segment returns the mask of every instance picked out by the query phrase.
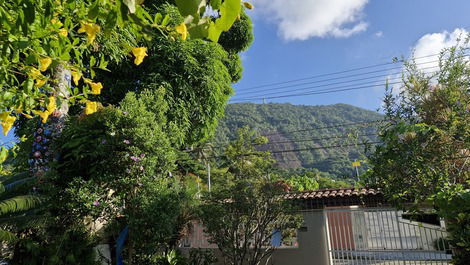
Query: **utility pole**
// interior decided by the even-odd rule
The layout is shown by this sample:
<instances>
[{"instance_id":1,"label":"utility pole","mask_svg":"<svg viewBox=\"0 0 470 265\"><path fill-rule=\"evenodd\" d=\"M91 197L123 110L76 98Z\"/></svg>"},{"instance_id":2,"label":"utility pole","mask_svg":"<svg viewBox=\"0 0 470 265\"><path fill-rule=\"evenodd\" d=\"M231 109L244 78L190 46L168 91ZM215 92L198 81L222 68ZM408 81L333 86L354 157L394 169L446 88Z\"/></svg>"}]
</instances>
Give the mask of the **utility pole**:
<instances>
[{"instance_id":1,"label":"utility pole","mask_svg":"<svg viewBox=\"0 0 470 265\"><path fill-rule=\"evenodd\" d=\"M207 166L208 182L208 191L211 192L211 177L210 172L211 174L210 170L211 172L210 164L211 163L207 162Z\"/></svg>"}]
</instances>

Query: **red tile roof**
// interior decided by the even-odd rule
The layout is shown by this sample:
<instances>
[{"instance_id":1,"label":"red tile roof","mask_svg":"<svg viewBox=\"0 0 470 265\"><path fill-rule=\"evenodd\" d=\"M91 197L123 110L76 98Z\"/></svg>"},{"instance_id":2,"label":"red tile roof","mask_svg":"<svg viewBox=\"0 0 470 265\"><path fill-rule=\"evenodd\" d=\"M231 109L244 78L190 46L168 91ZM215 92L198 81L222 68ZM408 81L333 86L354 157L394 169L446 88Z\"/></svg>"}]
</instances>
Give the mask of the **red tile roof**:
<instances>
[{"instance_id":1,"label":"red tile roof","mask_svg":"<svg viewBox=\"0 0 470 265\"><path fill-rule=\"evenodd\" d=\"M315 199L330 198L353 197L358 197L382 194L380 190L368 188L342 188L338 189L324 189L309 191L298 192L286 194L285 197L287 199Z\"/></svg>"}]
</instances>

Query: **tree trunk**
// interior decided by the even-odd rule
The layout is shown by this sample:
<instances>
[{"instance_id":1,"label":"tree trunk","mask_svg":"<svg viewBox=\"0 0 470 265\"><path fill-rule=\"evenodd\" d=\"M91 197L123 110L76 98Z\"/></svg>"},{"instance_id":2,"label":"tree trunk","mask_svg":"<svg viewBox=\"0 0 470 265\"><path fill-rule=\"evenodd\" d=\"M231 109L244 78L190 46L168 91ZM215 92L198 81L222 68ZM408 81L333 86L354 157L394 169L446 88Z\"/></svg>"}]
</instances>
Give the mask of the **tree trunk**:
<instances>
[{"instance_id":1,"label":"tree trunk","mask_svg":"<svg viewBox=\"0 0 470 265\"><path fill-rule=\"evenodd\" d=\"M40 182L42 177L47 172L49 163L55 160L58 160L59 156L57 150L53 150L54 146L53 144L55 139L61 134L68 111L68 102L62 101L60 104L60 108L56 109L50 116L46 123L39 122L38 126L34 134L34 140L32 156L30 160L31 171L32 175L38 177ZM64 64L59 64L54 70L55 90L53 96L57 99L59 95L62 99L69 95L68 89L71 84L71 74L69 70L67 70Z\"/></svg>"}]
</instances>

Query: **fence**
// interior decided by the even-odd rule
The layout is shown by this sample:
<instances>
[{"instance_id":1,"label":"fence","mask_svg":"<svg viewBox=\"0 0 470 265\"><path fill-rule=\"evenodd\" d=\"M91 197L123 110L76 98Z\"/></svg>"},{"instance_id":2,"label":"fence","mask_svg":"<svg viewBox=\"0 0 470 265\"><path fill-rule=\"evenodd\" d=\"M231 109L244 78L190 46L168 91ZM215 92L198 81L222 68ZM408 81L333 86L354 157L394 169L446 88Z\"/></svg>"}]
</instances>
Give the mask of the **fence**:
<instances>
[{"instance_id":1,"label":"fence","mask_svg":"<svg viewBox=\"0 0 470 265\"><path fill-rule=\"evenodd\" d=\"M393 264L412 265L434 265L449 264L451 256L449 247L445 240L447 235L442 225L414 221L402 212L389 208L368 208L350 207L352 208L330 209L324 209L328 249L330 265L361 265L366 264L389 265Z\"/></svg>"}]
</instances>

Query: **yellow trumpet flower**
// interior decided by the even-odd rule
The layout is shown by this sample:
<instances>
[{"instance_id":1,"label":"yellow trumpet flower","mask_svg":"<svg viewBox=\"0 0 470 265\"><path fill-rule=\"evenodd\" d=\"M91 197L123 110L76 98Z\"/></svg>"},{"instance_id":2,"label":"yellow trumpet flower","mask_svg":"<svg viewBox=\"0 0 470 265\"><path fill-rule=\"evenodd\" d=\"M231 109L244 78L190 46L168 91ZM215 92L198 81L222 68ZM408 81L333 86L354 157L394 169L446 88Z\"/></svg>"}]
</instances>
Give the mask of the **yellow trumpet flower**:
<instances>
[{"instance_id":1,"label":"yellow trumpet flower","mask_svg":"<svg viewBox=\"0 0 470 265\"><path fill-rule=\"evenodd\" d=\"M92 90L91 94L99 95L101 92L101 90L103 87L101 83L102 82L95 83L91 82L90 85Z\"/></svg>"},{"instance_id":2,"label":"yellow trumpet flower","mask_svg":"<svg viewBox=\"0 0 470 265\"><path fill-rule=\"evenodd\" d=\"M79 80L81 79L82 75L82 73L77 71L71 71L71 74L75 85L78 86L79 84Z\"/></svg>"},{"instance_id":3,"label":"yellow trumpet flower","mask_svg":"<svg viewBox=\"0 0 470 265\"><path fill-rule=\"evenodd\" d=\"M45 84L47 81L47 79L36 79L36 84L35 82L36 87L40 88L45 85Z\"/></svg>"},{"instance_id":4,"label":"yellow trumpet flower","mask_svg":"<svg viewBox=\"0 0 470 265\"><path fill-rule=\"evenodd\" d=\"M31 78L36 79L37 79L42 76L41 72L37 69L36 68L32 68L29 70L29 74Z\"/></svg>"},{"instance_id":5,"label":"yellow trumpet flower","mask_svg":"<svg viewBox=\"0 0 470 265\"><path fill-rule=\"evenodd\" d=\"M58 34L63 37L67 37L68 35L68 31L65 29L63 28L59 30Z\"/></svg>"},{"instance_id":6,"label":"yellow trumpet flower","mask_svg":"<svg viewBox=\"0 0 470 265\"><path fill-rule=\"evenodd\" d=\"M137 65L140 65L145 57L148 56L147 52L147 48L145 47L141 47L139 48L134 48L133 47L132 52L135 57L134 63Z\"/></svg>"},{"instance_id":7,"label":"yellow trumpet flower","mask_svg":"<svg viewBox=\"0 0 470 265\"><path fill-rule=\"evenodd\" d=\"M2 113L1 117L1 123L3 130L4 137L5 136L7 136L9 131L10 131L16 119L16 117L14 116L10 116L9 113Z\"/></svg>"},{"instance_id":8,"label":"yellow trumpet flower","mask_svg":"<svg viewBox=\"0 0 470 265\"><path fill-rule=\"evenodd\" d=\"M86 100L85 113L87 115L89 115L95 113L97 110L97 102L87 101Z\"/></svg>"},{"instance_id":9,"label":"yellow trumpet flower","mask_svg":"<svg viewBox=\"0 0 470 265\"><path fill-rule=\"evenodd\" d=\"M51 64L52 63L52 59L48 57L46 57L39 59L40 67L39 71L40 70L42 72L46 71Z\"/></svg>"},{"instance_id":10,"label":"yellow trumpet flower","mask_svg":"<svg viewBox=\"0 0 470 265\"><path fill-rule=\"evenodd\" d=\"M30 119L34 118L32 116L26 113L20 113L26 117L26 118Z\"/></svg>"},{"instance_id":11,"label":"yellow trumpet flower","mask_svg":"<svg viewBox=\"0 0 470 265\"><path fill-rule=\"evenodd\" d=\"M182 40L186 40L188 35L187 27L186 27L185 23L183 23L175 27L176 32L180 34L182 38Z\"/></svg>"},{"instance_id":12,"label":"yellow trumpet flower","mask_svg":"<svg viewBox=\"0 0 470 265\"><path fill-rule=\"evenodd\" d=\"M82 22L81 26L78 31L78 33L85 33L87 34L88 44L89 44L93 43L96 37L96 34L100 32L101 29L99 25L95 24L94 23Z\"/></svg>"},{"instance_id":13,"label":"yellow trumpet flower","mask_svg":"<svg viewBox=\"0 0 470 265\"><path fill-rule=\"evenodd\" d=\"M89 84L91 88L92 89L91 94L99 95L101 92L101 90L103 87L101 83L101 82L96 83L91 81L92 80L86 79L84 79L85 83Z\"/></svg>"},{"instance_id":14,"label":"yellow trumpet flower","mask_svg":"<svg viewBox=\"0 0 470 265\"><path fill-rule=\"evenodd\" d=\"M54 18L49 21L54 25L59 25L57 26L62 27L63 26L62 21L61 23L58 19Z\"/></svg>"},{"instance_id":15,"label":"yellow trumpet flower","mask_svg":"<svg viewBox=\"0 0 470 265\"><path fill-rule=\"evenodd\" d=\"M48 98L49 102L47 106L47 110L49 113L53 113L55 111L56 107L56 100L54 96L51 96Z\"/></svg>"},{"instance_id":16,"label":"yellow trumpet flower","mask_svg":"<svg viewBox=\"0 0 470 265\"><path fill-rule=\"evenodd\" d=\"M51 113L47 110L44 111L32 110L33 113L41 117L42 118L42 122L45 123L47 122L48 118Z\"/></svg>"}]
</instances>

